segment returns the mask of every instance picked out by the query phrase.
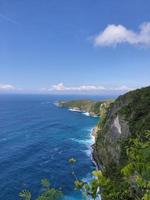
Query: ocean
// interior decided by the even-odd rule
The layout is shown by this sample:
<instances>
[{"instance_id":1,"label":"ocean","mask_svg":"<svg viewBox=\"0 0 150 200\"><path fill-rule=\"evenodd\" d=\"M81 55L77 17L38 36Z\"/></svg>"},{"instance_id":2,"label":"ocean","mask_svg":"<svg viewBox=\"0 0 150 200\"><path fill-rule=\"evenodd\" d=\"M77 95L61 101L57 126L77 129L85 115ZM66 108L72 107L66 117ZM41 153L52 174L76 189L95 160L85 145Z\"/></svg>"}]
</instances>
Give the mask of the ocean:
<instances>
[{"instance_id":1,"label":"ocean","mask_svg":"<svg viewBox=\"0 0 150 200\"><path fill-rule=\"evenodd\" d=\"M81 194L74 190L73 184L74 180L71 174L71 169L67 159L74 157L77 161L75 167L75 171L78 177L86 179L90 178L91 171L95 169L95 167L91 159L91 145L93 142L91 136L91 130L98 123L99 118L90 117L78 112L72 112L65 108L60 108L54 105L54 103L60 100L79 99L102 99L105 97L91 96L80 96L68 95L64 96L60 95L17 95L11 94L13 95L0 95L0 184L0 200L17 200L19 199L18 195L21 190L28 189L32 192L32 200L38 195L41 190L41 186L40 183L41 179L46 178L50 180L51 186L56 187L61 187L64 194L63 200L81 200Z\"/></svg>"}]
</instances>

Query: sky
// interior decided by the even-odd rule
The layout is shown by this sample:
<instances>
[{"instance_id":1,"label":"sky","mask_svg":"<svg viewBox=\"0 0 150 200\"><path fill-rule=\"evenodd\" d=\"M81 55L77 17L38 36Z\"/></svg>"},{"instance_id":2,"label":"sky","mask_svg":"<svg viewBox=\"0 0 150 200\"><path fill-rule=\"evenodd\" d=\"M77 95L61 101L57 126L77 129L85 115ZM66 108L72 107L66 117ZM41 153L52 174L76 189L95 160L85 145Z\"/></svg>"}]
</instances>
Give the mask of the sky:
<instances>
[{"instance_id":1,"label":"sky","mask_svg":"<svg viewBox=\"0 0 150 200\"><path fill-rule=\"evenodd\" d=\"M122 93L133 89L150 85L150 0L128 0L124 1L118 0L0 0L0 93L81 93L96 93L100 94L117 92Z\"/></svg>"}]
</instances>

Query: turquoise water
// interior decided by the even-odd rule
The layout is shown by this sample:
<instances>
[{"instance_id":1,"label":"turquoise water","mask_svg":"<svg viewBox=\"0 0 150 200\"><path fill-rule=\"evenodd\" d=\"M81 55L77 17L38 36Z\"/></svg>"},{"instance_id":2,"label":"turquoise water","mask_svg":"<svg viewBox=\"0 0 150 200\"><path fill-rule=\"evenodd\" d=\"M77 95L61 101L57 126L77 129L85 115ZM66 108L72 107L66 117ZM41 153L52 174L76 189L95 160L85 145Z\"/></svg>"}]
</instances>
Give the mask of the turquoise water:
<instances>
[{"instance_id":1,"label":"turquoise water","mask_svg":"<svg viewBox=\"0 0 150 200\"><path fill-rule=\"evenodd\" d=\"M90 172L95 168L91 160L91 152L90 145L92 144L91 135L91 129L96 125L98 118L87 117L81 113L76 112L72 112L67 109L58 108L53 104L58 100L81 98L76 96L61 96L39 95L1 95L0 98L0 184L0 199L13 200L19 199L18 194L22 189L30 189L33 195L33 199L38 195L38 191L40 191L40 180L43 178L48 178L54 187L62 187L65 199L70 200L75 199L73 200L81 199L80 194L74 191L73 184L74 179L71 174L71 170L67 160L71 157L75 157L77 159L77 163L75 167L76 174L81 178L87 178L90 176ZM91 98L99 98L97 97L88 97Z\"/></svg>"}]
</instances>

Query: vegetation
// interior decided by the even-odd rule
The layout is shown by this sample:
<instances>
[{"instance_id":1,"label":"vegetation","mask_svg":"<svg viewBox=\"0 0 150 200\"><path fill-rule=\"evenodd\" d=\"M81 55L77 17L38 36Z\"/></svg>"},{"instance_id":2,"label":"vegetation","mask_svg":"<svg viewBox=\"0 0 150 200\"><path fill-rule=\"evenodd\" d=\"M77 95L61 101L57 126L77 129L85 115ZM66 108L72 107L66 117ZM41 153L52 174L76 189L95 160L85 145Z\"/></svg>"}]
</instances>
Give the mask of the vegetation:
<instances>
[{"instance_id":1,"label":"vegetation","mask_svg":"<svg viewBox=\"0 0 150 200\"><path fill-rule=\"evenodd\" d=\"M87 199L92 199L94 200L101 195L102 200L150 200L150 87L141 89L133 91L121 96L112 104L112 101L104 102L85 101L85 100L76 101L62 102L60 106L72 108L76 107L83 111L92 112L101 116L101 122L97 125L98 130L95 148L96 148L97 157L97 161L103 158L107 162L100 162L103 166L102 170L94 171L92 173L92 179L88 182L83 180L79 180L74 170L74 166L76 162L75 158L68 159L71 166L72 172L75 182L75 188L81 191ZM40 195L36 200L50 200L59 199L62 195L61 191L50 187L49 182L45 179L41 181L44 189ZM132 133L121 137L114 137L112 128L112 123L116 116L121 116L123 121L126 121L129 128L129 132ZM19 196L25 200L31 200L31 193L28 191L22 191ZM112 157L117 158L113 155L119 153L117 162L112 162Z\"/></svg>"},{"instance_id":2,"label":"vegetation","mask_svg":"<svg viewBox=\"0 0 150 200\"><path fill-rule=\"evenodd\" d=\"M67 102L63 101L59 102L59 104L61 107L72 108L76 108L84 112L88 112L92 114L98 115L102 115L100 114L101 110L101 105L103 110L104 110L104 108L109 106L113 101L113 100L100 101L84 100L73 100L71 101L65 101Z\"/></svg>"},{"instance_id":3,"label":"vegetation","mask_svg":"<svg viewBox=\"0 0 150 200\"><path fill-rule=\"evenodd\" d=\"M118 98L118 102L122 102L120 101L124 98L128 100L128 104L123 106L120 111L121 114L125 115L125 117L129 123L130 131L135 134L143 134L143 131L148 130L150 130L150 87L145 87L147 88L140 89L130 92L125 95Z\"/></svg>"},{"instance_id":4,"label":"vegetation","mask_svg":"<svg viewBox=\"0 0 150 200\"><path fill-rule=\"evenodd\" d=\"M92 172L93 178L90 182L86 182L81 180L75 180L75 188L79 189L80 190L85 194L86 194L87 199L89 198L96 199L96 197L101 196L103 200L149 200L150 198L150 131L146 131L142 136L134 139L130 138L129 141L128 145L126 147L127 160L127 164L126 165L122 167L118 174L120 176L116 177L112 176L113 177L109 177L104 173L100 171L96 171Z\"/></svg>"},{"instance_id":5,"label":"vegetation","mask_svg":"<svg viewBox=\"0 0 150 200\"><path fill-rule=\"evenodd\" d=\"M110 158L102 167L102 171L96 171L92 173L93 179L88 183L84 181L80 180L75 180L75 187L82 191L88 197L94 199L100 194L103 200L150 200L150 87L147 87L133 91L119 97L114 103L110 104L109 108L104 114L101 118L101 121L98 125L98 135L96 143L96 147L99 152L100 150L100 156L96 159L101 159L103 156L103 159ZM109 137L114 137L108 134L112 132L110 124L114 121L112 120L118 115L127 121L131 135L126 137L118 137L118 139L111 138ZM120 154L120 158L117 163L111 161L112 154L116 154L116 147L120 147ZM106 151L111 149L111 154L109 155L110 151Z\"/></svg>"},{"instance_id":6,"label":"vegetation","mask_svg":"<svg viewBox=\"0 0 150 200\"><path fill-rule=\"evenodd\" d=\"M62 193L60 189L51 188L50 185L50 181L49 183L48 179L42 179L41 182L42 187L42 191L38 197L37 196L36 200L56 200L61 198L63 194ZM21 199L26 200L31 200L31 195L30 191L26 190L22 190L24 191L20 192L19 197L21 197Z\"/></svg>"},{"instance_id":7,"label":"vegetation","mask_svg":"<svg viewBox=\"0 0 150 200\"><path fill-rule=\"evenodd\" d=\"M74 168L76 161L74 158L68 159L72 169L72 174L75 180L75 188L81 191L87 199L95 199L99 196L101 196L102 200L150 200L150 131L145 131L142 136L135 138L129 138L126 147L127 164L122 167L118 173L118 177L112 176L110 177L101 171L93 171L92 174L93 178L88 182L83 181L78 179L75 173ZM50 182L46 179L42 179L41 183L44 189L42 193L35 200L54 200L58 199L62 196L62 192L53 188L50 188ZM24 190L19 195L22 199L27 200L31 200L31 192Z\"/></svg>"}]
</instances>

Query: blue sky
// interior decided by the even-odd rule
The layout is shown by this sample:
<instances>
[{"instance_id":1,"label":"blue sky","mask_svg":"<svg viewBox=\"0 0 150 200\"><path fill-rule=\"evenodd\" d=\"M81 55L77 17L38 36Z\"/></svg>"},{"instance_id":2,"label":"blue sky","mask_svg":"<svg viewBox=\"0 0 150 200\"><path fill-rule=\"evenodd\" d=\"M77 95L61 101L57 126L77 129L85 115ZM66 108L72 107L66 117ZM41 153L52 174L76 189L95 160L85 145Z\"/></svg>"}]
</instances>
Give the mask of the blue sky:
<instances>
[{"instance_id":1,"label":"blue sky","mask_svg":"<svg viewBox=\"0 0 150 200\"><path fill-rule=\"evenodd\" d=\"M150 0L128 0L124 1L118 0L31 0L0 0L0 72L0 92L20 92L57 93L79 93L91 93L89 92L103 93L110 91L126 91L138 87L150 85Z\"/></svg>"}]
</instances>

